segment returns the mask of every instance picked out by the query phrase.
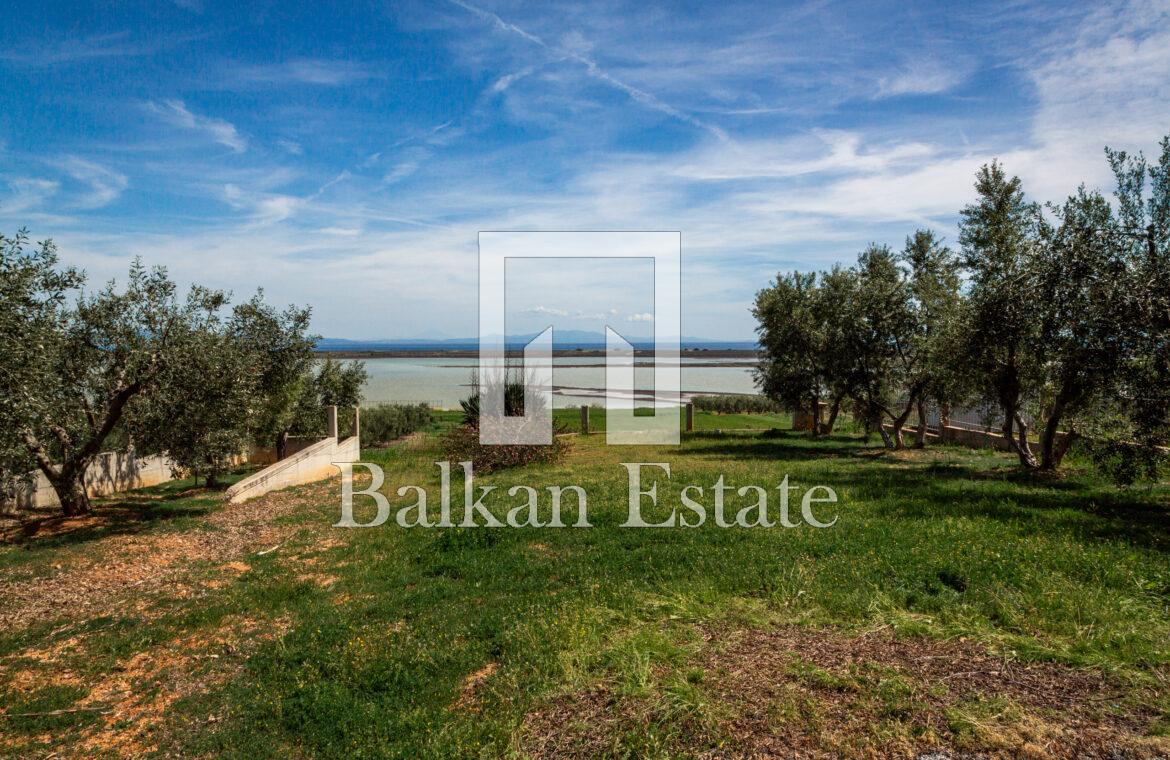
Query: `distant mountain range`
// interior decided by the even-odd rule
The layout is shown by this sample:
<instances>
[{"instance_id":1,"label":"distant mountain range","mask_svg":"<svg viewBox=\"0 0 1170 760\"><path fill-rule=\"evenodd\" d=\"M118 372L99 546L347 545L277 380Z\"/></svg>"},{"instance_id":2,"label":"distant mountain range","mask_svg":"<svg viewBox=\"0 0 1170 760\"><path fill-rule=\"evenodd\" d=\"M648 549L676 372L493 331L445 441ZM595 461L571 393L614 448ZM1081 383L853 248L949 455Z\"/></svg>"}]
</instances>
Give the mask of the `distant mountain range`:
<instances>
[{"instance_id":1,"label":"distant mountain range","mask_svg":"<svg viewBox=\"0 0 1170 760\"><path fill-rule=\"evenodd\" d=\"M425 338L409 339L356 340L338 338L322 338L317 345L317 351L416 351L479 350L478 337L466 338L432 339ZM558 350L572 350L580 348L596 349L605 347L605 337L604 333L576 330L554 330L554 348ZM758 348L756 341L717 340L683 336L681 340L682 348L729 349L752 350ZM508 336L506 341L509 349L518 349L528 344L538 333ZM653 348L653 337L623 336L636 348Z\"/></svg>"}]
</instances>

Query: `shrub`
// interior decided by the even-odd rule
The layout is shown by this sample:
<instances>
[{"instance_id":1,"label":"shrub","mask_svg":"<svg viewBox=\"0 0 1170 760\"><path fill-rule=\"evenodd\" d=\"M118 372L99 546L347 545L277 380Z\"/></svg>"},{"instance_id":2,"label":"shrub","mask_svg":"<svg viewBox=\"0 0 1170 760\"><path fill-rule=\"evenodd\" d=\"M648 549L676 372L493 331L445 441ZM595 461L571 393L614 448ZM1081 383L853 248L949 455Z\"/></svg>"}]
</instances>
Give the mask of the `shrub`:
<instances>
[{"instance_id":1,"label":"shrub","mask_svg":"<svg viewBox=\"0 0 1170 760\"><path fill-rule=\"evenodd\" d=\"M521 380L509 379L504 384L505 416L524 416L525 385ZM460 401L460 405L463 412L463 425L478 426L480 411L480 390L478 380L473 378L473 392L471 396Z\"/></svg>"},{"instance_id":2,"label":"shrub","mask_svg":"<svg viewBox=\"0 0 1170 760\"><path fill-rule=\"evenodd\" d=\"M747 395L727 394L725 395L705 395L697 396L692 399L696 410L724 414L737 414L776 413L781 411L780 404L762 395Z\"/></svg>"},{"instance_id":3,"label":"shrub","mask_svg":"<svg viewBox=\"0 0 1170 760\"><path fill-rule=\"evenodd\" d=\"M431 409L425 404L410 405L400 404L381 404L361 411L362 438L371 444L386 443L416 431L430 424L433 419Z\"/></svg>"},{"instance_id":4,"label":"shrub","mask_svg":"<svg viewBox=\"0 0 1170 760\"><path fill-rule=\"evenodd\" d=\"M478 426L464 424L454 427L443 436L442 442L445 453L450 462L471 461L476 472L488 472L494 470L534 463L546 463L560 461L571 446L564 438L555 435L550 445L484 445L480 443Z\"/></svg>"}]
</instances>

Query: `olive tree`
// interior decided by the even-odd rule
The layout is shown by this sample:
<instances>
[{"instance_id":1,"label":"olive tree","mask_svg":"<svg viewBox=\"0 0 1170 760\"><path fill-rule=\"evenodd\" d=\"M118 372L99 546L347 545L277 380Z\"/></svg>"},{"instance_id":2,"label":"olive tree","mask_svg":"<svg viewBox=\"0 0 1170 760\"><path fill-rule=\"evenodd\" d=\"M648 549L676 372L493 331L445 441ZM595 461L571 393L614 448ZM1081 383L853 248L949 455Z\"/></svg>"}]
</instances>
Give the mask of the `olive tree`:
<instances>
[{"instance_id":1,"label":"olive tree","mask_svg":"<svg viewBox=\"0 0 1170 760\"><path fill-rule=\"evenodd\" d=\"M1034 304L1038 326L1037 339L1032 346L1037 370L1031 400L1041 425L1038 469L1057 470L1072 442L1080 435L1078 426L1093 418L1099 400L1117 392L1120 373L1135 334L1127 324L1133 283L1126 251L1101 233L1114 227L1112 208L1102 195L1081 189L1060 206L1050 206L1056 223L1044 225L1033 266L1037 292ZM1028 441L1020 441L1021 448L1028 448Z\"/></svg>"},{"instance_id":2,"label":"olive tree","mask_svg":"<svg viewBox=\"0 0 1170 760\"><path fill-rule=\"evenodd\" d=\"M1041 228L1040 208L1026 199L1018 176L1009 178L997 162L981 167L974 183L978 200L961 210L960 239L963 260L969 279L962 346L965 365L972 369L980 394L998 404L1002 417L1002 435L1024 467L1035 468L1038 463L1027 442L1028 427L1022 413L1027 388L1034 382L1037 368L1033 351L1039 335L1039 321L1035 318L1036 296L1034 261Z\"/></svg>"},{"instance_id":3,"label":"olive tree","mask_svg":"<svg viewBox=\"0 0 1170 760\"><path fill-rule=\"evenodd\" d=\"M217 486L218 480L248 448L253 415L265 404L265 391L259 384L260 374L254 371L258 362L232 328L216 315L200 330L186 337L182 359L169 364L160 375L158 391L136 403L129 416L136 449L167 454L177 473L205 477L208 488Z\"/></svg>"},{"instance_id":4,"label":"olive tree","mask_svg":"<svg viewBox=\"0 0 1170 760\"><path fill-rule=\"evenodd\" d=\"M771 285L757 293L753 313L758 322L757 331L761 348L759 365L755 371L755 380L764 395L791 409L811 409L813 421L812 432L815 436L822 431L820 404L831 391L833 378L832 365L834 354L828 347L833 334L827 310L833 307L815 273L795 273L779 274Z\"/></svg>"},{"instance_id":5,"label":"olive tree","mask_svg":"<svg viewBox=\"0 0 1170 760\"><path fill-rule=\"evenodd\" d=\"M913 342L913 313L910 307L909 286L895 256L888 246L872 244L860 254L855 268L857 285L852 302L840 306L845 328L844 356L849 362L849 390L857 411L866 423L867 429L877 431L888 448L903 447L902 430L922 389L916 385L907 391L906 382L912 379L919 361ZM885 429L888 420L893 436Z\"/></svg>"},{"instance_id":6,"label":"olive tree","mask_svg":"<svg viewBox=\"0 0 1170 760\"><path fill-rule=\"evenodd\" d=\"M313 363L313 351L317 338L308 333L311 309L292 306L280 311L264 301L262 292L258 292L253 298L235 307L230 333L250 359L250 369L263 393L251 419L251 434L256 443L273 443L277 459L284 459L288 439L298 418L298 406L311 379L308 373Z\"/></svg>"},{"instance_id":7,"label":"olive tree","mask_svg":"<svg viewBox=\"0 0 1170 760\"><path fill-rule=\"evenodd\" d=\"M324 409L331 405L343 410L361 405L362 390L368 376L364 363L359 361L342 362L330 357L318 362L315 372L307 372L300 382L300 394L295 405L294 418L289 428L292 433L302 435L320 434L324 426Z\"/></svg>"},{"instance_id":8,"label":"olive tree","mask_svg":"<svg viewBox=\"0 0 1170 760\"><path fill-rule=\"evenodd\" d=\"M1151 166L1141 154L1134 156L1106 149L1106 154L1116 179L1116 217L1112 226L1098 231L1126 262L1131 275L1125 282L1125 300L1120 321L1130 339L1125 347L1116 393L1111 396L1116 414L1113 427L1103 427L1094 431L1094 453L1119 483L1129 483L1140 478L1156 479L1167 458L1166 446L1170 445L1170 136L1161 139L1159 160Z\"/></svg>"},{"instance_id":9,"label":"olive tree","mask_svg":"<svg viewBox=\"0 0 1170 760\"><path fill-rule=\"evenodd\" d=\"M907 238L900 259L907 268L911 321L903 352L907 358L905 384L907 403L916 406L919 423L914 447L924 447L926 439L926 403L932 400L945 408L962 394L960 388L956 387L953 363L953 337L960 323L962 305L960 267L957 256L930 231L921 229Z\"/></svg>"},{"instance_id":10,"label":"olive tree","mask_svg":"<svg viewBox=\"0 0 1170 760\"><path fill-rule=\"evenodd\" d=\"M0 356L4 357L0 364L0 505L14 498L14 487L36 468L38 463L21 432L49 416L48 398L37 391L46 370L45 353L57 351L57 343L64 327L68 298L83 283L83 274L72 268L59 269L56 250L51 241L45 241L30 249L27 233L23 230L10 238L0 235Z\"/></svg>"},{"instance_id":11,"label":"olive tree","mask_svg":"<svg viewBox=\"0 0 1170 760\"><path fill-rule=\"evenodd\" d=\"M84 482L87 470L121 421L130 404L157 391L166 369L182 359L186 339L197 331L223 303L223 294L194 288L185 300L177 296L176 287L162 268L147 270L137 259L130 269L126 287L120 290L114 282L94 294L78 291L69 305L69 288L81 285L78 276L70 270L47 272L37 278L34 299L63 303L53 315L38 323L35 310L4 309L16 315L12 328L40 338L38 343L25 345L20 371L5 374L3 396L20 400L11 408L13 426L4 431L22 443L36 465L52 485L67 516L83 514L91 509Z\"/></svg>"}]
</instances>

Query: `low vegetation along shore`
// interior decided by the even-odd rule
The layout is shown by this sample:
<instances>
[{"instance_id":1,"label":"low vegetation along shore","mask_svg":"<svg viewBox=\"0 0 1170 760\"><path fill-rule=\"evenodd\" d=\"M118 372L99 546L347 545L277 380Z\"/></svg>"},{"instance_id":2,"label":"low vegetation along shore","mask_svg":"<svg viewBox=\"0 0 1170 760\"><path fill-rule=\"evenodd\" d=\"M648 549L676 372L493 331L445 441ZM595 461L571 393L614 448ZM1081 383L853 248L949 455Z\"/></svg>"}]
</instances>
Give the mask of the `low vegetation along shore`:
<instances>
[{"instance_id":1,"label":"low vegetation along shore","mask_svg":"<svg viewBox=\"0 0 1170 760\"><path fill-rule=\"evenodd\" d=\"M479 483L580 484L589 491L591 530L471 530L337 529L338 488L336 479L231 506L187 480L98 502L88 517L24 525L0 549L5 604L0 612L0 747L7 756L448 757L476 755L531 757L789 755L896 755L946 750L992 757L1151 757L1170 753L1170 530L1167 485L1118 491L1073 457L1060 477L1019 472L1013 456L949 447L894 452L843 433L814 440L790 431L780 414L720 415L702 412L680 448L606 447L603 435L573 436L562 461L486 474ZM673 477L658 482L661 503L676 503L682 486L728 481L830 485L840 497L838 523L829 529L623 530L628 494L622 461L669 461ZM386 469L388 496L407 483L436 487L441 435L456 415L441 415L424 431L363 455Z\"/></svg>"}]
</instances>

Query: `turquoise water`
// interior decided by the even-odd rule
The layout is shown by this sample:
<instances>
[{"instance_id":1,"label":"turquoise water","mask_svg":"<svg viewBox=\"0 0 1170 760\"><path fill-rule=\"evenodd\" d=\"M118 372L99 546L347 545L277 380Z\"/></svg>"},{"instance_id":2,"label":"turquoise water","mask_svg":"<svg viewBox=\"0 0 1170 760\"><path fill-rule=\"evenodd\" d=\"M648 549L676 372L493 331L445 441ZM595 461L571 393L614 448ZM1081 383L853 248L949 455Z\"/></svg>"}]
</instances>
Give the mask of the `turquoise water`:
<instances>
[{"instance_id":1,"label":"turquoise water","mask_svg":"<svg viewBox=\"0 0 1170 760\"><path fill-rule=\"evenodd\" d=\"M479 364L475 358L379 358L364 360L369 377L364 390L364 405L383 403L427 403L440 408L457 408L459 400L468 396L473 373ZM603 399L585 389L604 390L604 358L598 357L587 358L567 357L554 359L553 380L555 389L554 406L559 408L589 403L601 404ZM727 366L727 360L711 359L685 359L681 371L683 393L757 393L748 367ZM635 368L635 388L648 390L653 387L653 369L648 365L637 364Z\"/></svg>"}]
</instances>

